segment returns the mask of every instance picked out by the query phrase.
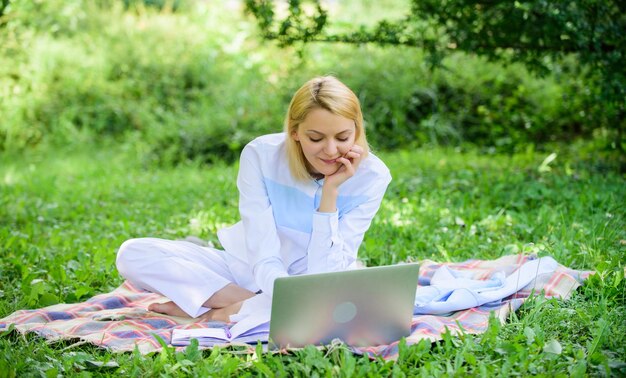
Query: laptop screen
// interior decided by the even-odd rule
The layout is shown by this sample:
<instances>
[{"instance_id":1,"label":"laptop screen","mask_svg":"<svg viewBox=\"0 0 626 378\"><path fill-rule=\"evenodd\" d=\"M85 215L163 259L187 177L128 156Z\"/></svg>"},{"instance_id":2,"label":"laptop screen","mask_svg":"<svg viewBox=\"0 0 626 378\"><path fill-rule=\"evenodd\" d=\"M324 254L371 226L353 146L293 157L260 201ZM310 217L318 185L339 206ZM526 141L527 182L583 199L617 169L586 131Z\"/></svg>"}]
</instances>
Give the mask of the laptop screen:
<instances>
[{"instance_id":1,"label":"laptop screen","mask_svg":"<svg viewBox=\"0 0 626 378\"><path fill-rule=\"evenodd\" d=\"M334 339L339 339L352 346L369 346L387 344L409 335L419 271L419 264L401 264L337 272L303 275L280 278L275 281L274 286L270 327L270 342L276 347L301 347L307 345L317 345L328 344Z\"/></svg>"}]
</instances>

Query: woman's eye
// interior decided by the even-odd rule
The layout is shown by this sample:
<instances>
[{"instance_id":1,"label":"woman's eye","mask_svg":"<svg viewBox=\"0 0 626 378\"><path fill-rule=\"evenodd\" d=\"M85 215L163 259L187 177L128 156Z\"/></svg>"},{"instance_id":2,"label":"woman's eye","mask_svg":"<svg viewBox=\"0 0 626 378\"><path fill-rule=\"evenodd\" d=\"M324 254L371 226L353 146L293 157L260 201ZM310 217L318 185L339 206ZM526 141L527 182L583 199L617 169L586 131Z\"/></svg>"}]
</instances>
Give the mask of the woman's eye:
<instances>
[{"instance_id":1,"label":"woman's eye","mask_svg":"<svg viewBox=\"0 0 626 378\"><path fill-rule=\"evenodd\" d=\"M323 139L317 139L309 138L311 142L317 143L315 142L319 142Z\"/></svg>"},{"instance_id":2,"label":"woman's eye","mask_svg":"<svg viewBox=\"0 0 626 378\"><path fill-rule=\"evenodd\" d=\"M349 138L345 137L347 138L337 138L340 142L344 142L348 141Z\"/></svg>"}]
</instances>

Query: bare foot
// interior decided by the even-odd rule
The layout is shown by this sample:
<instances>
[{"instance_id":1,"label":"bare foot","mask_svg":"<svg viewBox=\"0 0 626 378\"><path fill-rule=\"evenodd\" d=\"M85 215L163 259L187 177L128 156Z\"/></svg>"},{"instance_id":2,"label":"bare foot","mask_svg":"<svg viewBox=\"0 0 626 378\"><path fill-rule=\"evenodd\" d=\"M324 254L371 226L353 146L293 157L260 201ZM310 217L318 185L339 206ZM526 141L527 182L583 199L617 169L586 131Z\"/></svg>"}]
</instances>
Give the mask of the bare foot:
<instances>
[{"instance_id":1,"label":"bare foot","mask_svg":"<svg viewBox=\"0 0 626 378\"><path fill-rule=\"evenodd\" d=\"M212 309L198 318L197 319L201 321L215 321L230 322L230 315L238 313L242 305L243 301L237 302L233 304L222 308Z\"/></svg>"},{"instance_id":2,"label":"bare foot","mask_svg":"<svg viewBox=\"0 0 626 378\"><path fill-rule=\"evenodd\" d=\"M170 301L163 303L154 303L149 305L148 310L167 315L174 316L190 318L190 316L186 313L178 306L174 302Z\"/></svg>"}]
</instances>

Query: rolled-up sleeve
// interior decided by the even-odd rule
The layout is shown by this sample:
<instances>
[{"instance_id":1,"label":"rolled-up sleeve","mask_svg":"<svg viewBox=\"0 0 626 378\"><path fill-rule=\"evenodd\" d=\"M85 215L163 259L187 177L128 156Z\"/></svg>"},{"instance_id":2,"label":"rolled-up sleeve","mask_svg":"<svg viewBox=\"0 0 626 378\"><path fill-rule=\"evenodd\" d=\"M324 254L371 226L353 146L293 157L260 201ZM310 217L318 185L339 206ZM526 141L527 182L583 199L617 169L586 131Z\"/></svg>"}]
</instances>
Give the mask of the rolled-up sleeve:
<instances>
[{"instance_id":1,"label":"rolled-up sleeve","mask_svg":"<svg viewBox=\"0 0 626 378\"><path fill-rule=\"evenodd\" d=\"M363 240L365 233L369 228L373 218L378 210L387 187L392 178L388 173L374 183L368 191L368 199L346 213L339 219L338 212L330 213L314 212L313 217L311 238L307 250L307 273L317 273L346 270L356 261L359 247Z\"/></svg>"},{"instance_id":2,"label":"rolled-up sleeve","mask_svg":"<svg viewBox=\"0 0 626 378\"><path fill-rule=\"evenodd\" d=\"M240 236L245 239L246 245L248 262L252 268L255 282L265 293L272 294L274 280L279 277L283 277L288 275L280 254L281 243L277 232L276 225L271 205L263 179L263 175L260 166L260 160L259 151L247 147L242 151L237 182L239 193L239 209L244 228L244 235Z\"/></svg>"}]
</instances>

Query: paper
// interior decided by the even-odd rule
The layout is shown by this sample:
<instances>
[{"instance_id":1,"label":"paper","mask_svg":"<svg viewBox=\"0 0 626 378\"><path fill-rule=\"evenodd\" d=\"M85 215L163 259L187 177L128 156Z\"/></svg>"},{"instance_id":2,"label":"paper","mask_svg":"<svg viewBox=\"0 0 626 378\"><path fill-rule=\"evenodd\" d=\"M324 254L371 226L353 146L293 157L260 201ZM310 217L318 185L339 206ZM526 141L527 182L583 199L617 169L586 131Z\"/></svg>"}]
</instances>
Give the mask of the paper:
<instances>
[{"instance_id":1,"label":"paper","mask_svg":"<svg viewBox=\"0 0 626 378\"><path fill-rule=\"evenodd\" d=\"M260 294L249 299L244 302L238 314L233 315L229 318L236 323L230 327L227 326L215 328L181 329L173 329L171 344L175 346L184 346L189 345L191 339L197 339L200 346L210 346L222 344L237 343L242 343L255 344L259 341L266 343L269 337L269 326L271 311L271 297L265 294Z\"/></svg>"},{"instance_id":2,"label":"paper","mask_svg":"<svg viewBox=\"0 0 626 378\"><path fill-rule=\"evenodd\" d=\"M269 334L269 323L263 323L251 329L248 329L241 333L237 334L232 333L232 329L239 324L237 324L230 329L228 327L218 328L181 329L174 329L172 332L171 344L175 346L184 346L189 345L192 339L197 339L200 346L212 346L221 344L240 343L256 344L258 342L267 342Z\"/></svg>"}]
</instances>

